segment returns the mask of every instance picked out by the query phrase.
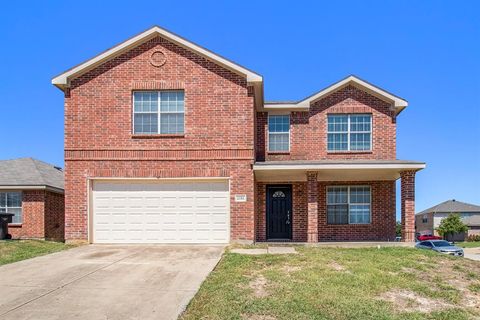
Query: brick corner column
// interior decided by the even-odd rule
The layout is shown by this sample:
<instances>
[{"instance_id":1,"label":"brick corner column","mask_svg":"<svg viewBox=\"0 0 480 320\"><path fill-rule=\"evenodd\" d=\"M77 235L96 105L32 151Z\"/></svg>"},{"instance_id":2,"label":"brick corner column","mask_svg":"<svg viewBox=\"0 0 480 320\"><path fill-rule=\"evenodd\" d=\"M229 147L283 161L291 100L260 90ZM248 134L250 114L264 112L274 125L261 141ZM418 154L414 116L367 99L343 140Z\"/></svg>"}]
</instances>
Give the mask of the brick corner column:
<instances>
[{"instance_id":1,"label":"brick corner column","mask_svg":"<svg viewBox=\"0 0 480 320\"><path fill-rule=\"evenodd\" d=\"M402 241L407 242L415 242L415 174L416 172L412 170L407 171L402 171L400 175L401 177L401 213L402 235Z\"/></svg>"},{"instance_id":2,"label":"brick corner column","mask_svg":"<svg viewBox=\"0 0 480 320\"><path fill-rule=\"evenodd\" d=\"M317 172L307 172L307 195L308 203L307 234L307 242L312 243L318 242L318 189Z\"/></svg>"}]
</instances>

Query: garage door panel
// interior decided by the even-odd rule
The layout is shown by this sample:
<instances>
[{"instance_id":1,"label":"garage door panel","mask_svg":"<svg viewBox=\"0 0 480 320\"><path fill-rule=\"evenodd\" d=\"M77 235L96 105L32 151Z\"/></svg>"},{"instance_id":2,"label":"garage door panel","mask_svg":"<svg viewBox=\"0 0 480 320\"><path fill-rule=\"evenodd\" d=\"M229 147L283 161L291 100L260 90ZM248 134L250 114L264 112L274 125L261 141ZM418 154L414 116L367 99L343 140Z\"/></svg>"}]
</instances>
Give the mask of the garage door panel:
<instances>
[{"instance_id":1,"label":"garage door panel","mask_svg":"<svg viewBox=\"0 0 480 320\"><path fill-rule=\"evenodd\" d=\"M94 182L92 196L93 204L92 225L93 241L99 243L227 243L229 239L229 198L228 181L201 182L183 181L160 182L156 181L104 181Z\"/></svg>"}]
</instances>

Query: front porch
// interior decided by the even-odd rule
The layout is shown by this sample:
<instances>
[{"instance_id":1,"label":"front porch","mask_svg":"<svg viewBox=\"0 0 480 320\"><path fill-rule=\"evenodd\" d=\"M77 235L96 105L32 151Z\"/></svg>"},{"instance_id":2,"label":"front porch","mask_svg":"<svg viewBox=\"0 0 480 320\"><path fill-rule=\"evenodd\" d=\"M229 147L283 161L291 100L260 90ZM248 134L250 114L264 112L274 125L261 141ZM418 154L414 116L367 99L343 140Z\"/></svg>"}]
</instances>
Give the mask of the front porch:
<instances>
[{"instance_id":1,"label":"front porch","mask_svg":"<svg viewBox=\"0 0 480 320\"><path fill-rule=\"evenodd\" d=\"M415 173L425 167L424 163L397 161L387 161L304 162L273 162L257 163L254 167L256 196L255 211L255 241L260 242L288 242L311 243L343 241L371 241L394 242L396 237L396 190L395 181L401 178L402 241L413 242L415 238L414 219L415 210L414 203Z\"/></svg>"}]
</instances>

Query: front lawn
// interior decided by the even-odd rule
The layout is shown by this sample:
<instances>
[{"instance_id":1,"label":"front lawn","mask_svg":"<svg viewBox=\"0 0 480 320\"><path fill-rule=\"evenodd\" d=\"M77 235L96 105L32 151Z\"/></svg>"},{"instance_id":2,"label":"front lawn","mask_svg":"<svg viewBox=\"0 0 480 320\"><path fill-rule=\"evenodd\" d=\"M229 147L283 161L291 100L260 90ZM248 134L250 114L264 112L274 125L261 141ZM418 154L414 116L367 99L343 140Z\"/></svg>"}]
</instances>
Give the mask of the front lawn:
<instances>
[{"instance_id":1,"label":"front lawn","mask_svg":"<svg viewBox=\"0 0 480 320\"><path fill-rule=\"evenodd\" d=\"M455 245L464 248L473 248L480 247L480 241L473 241L471 242L456 242Z\"/></svg>"},{"instance_id":2,"label":"front lawn","mask_svg":"<svg viewBox=\"0 0 480 320\"><path fill-rule=\"evenodd\" d=\"M0 240L0 265L15 262L22 260L63 250L73 247L71 245L67 245L63 243L59 242L55 242L38 240Z\"/></svg>"},{"instance_id":3,"label":"front lawn","mask_svg":"<svg viewBox=\"0 0 480 320\"><path fill-rule=\"evenodd\" d=\"M249 256L227 252L217 267L209 276L182 316L182 320L197 319L248 319L261 320L290 319L472 319L480 316L480 263L466 259L441 255L437 253L410 248L374 248L350 249L297 247L298 254Z\"/></svg>"}]
</instances>

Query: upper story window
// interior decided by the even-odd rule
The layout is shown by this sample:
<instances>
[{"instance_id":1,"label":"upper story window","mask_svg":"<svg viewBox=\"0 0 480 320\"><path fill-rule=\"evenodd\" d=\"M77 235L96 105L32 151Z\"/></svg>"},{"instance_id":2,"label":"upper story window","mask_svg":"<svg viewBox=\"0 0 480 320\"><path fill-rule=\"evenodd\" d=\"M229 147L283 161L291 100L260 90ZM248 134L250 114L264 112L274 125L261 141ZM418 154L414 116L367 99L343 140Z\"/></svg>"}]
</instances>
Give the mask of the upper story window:
<instances>
[{"instance_id":1,"label":"upper story window","mask_svg":"<svg viewBox=\"0 0 480 320\"><path fill-rule=\"evenodd\" d=\"M139 91L133 93L133 111L134 115L133 122L133 130L134 134L184 134L184 92L179 90L174 91Z\"/></svg>"},{"instance_id":2,"label":"upper story window","mask_svg":"<svg viewBox=\"0 0 480 320\"><path fill-rule=\"evenodd\" d=\"M330 114L327 116L328 120L328 124L327 145L328 151L367 151L371 150L371 114Z\"/></svg>"},{"instance_id":3,"label":"upper story window","mask_svg":"<svg viewBox=\"0 0 480 320\"><path fill-rule=\"evenodd\" d=\"M371 221L371 191L369 186L332 186L327 188L327 224L369 224Z\"/></svg>"},{"instance_id":4,"label":"upper story window","mask_svg":"<svg viewBox=\"0 0 480 320\"><path fill-rule=\"evenodd\" d=\"M12 223L21 224L23 220L22 213L22 192L0 192L0 212L4 212L13 213L14 215L12 219Z\"/></svg>"},{"instance_id":5,"label":"upper story window","mask_svg":"<svg viewBox=\"0 0 480 320\"><path fill-rule=\"evenodd\" d=\"M422 223L428 223L428 216L427 215L423 215L422 218Z\"/></svg>"},{"instance_id":6,"label":"upper story window","mask_svg":"<svg viewBox=\"0 0 480 320\"><path fill-rule=\"evenodd\" d=\"M290 139L290 115L268 115L268 150L275 152L282 152L289 151Z\"/></svg>"}]
</instances>

